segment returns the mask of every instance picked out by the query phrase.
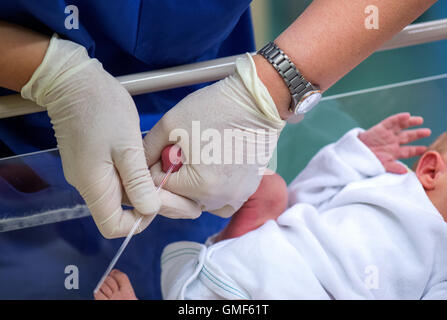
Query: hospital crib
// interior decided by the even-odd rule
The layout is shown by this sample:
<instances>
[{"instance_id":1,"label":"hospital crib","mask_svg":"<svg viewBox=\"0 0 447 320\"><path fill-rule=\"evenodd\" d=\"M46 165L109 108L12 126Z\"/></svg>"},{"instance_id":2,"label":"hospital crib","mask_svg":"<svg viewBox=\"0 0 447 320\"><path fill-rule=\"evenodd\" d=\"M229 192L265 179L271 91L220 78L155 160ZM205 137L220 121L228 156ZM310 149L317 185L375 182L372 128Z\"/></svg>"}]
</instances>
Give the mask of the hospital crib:
<instances>
[{"instance_id":1,"label":"hospital crib","mask_svg":"<svg viewBox=\"0 0 447 320\"><path fill-rule=\"evenodd\" d=\"M0 160L0 299L90 299L96 284L121 243L122 239L109 240L103 239L97 230L84 203L78 193L65 181L57 148L7 157ZM445 62L447 55L447 41L439 41L447 38L447 19L410 25L345 78L363 76L365 81L359 83L374 83L376 75L387 72L390 79L397 80L392 83L379 83L371 87L341 92L329 91L317 108L310 112L299 125L287 125L282 134L277 149L277 171L289 183L321 147L334 141L350 129L357 126L367 128L391 114L406 111L425 117L425 125L433 130L432 137L424 139L423 143L428 143L447 128L447 67ZM145 299L161 299L160 284L160 257L163 247L171 242L180 240L203 241L226 224L227 220L205 213L197 220L172 220L159 216L154 221L143 233L134 237L116 267L128 274L138 297ZM132 95L162 90L221 79L233 71L236 56L173 68L119 77L120 81ZM0 97L0 118L17 116L42 111L39 107L16 96ZM75 266L79 276L78 286L66 286L66 279L70 274L71 266ZM365 65L377 63L374 58L382 63L382 67L372 73L365 72ZM162 115L152 117L154 125ZM397 70L404 71L400 80ZM387 61L393 61L393 65L383 65ZM411 159L405 162L411 164Z\"/></svg>"}]
</instances>

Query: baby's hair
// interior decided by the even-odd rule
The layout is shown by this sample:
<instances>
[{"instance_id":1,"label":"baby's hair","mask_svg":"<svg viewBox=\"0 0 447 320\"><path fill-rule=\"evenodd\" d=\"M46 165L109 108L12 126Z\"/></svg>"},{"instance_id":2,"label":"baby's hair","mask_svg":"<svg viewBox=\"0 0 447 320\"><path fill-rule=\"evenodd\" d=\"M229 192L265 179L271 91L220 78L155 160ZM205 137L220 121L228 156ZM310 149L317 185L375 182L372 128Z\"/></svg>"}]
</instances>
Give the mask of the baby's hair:
<instances>
[{"instance_id":1,"label":"baby's hair","mask_svg":"<svg viewBox=\"0 0 447 320\"><path fill-rule=\"evenodd\" d=\"M447 132L445 132L439 136L428 148L428 150L432 150L437 151L442 155L445 155L447 152Z\"/></svg>"},{"instance_id":2,"label":"baby's hair","mask_svg":"<svg viewBox=\"0 0 447 320\"><path fill-rule=\"evenodd\" d=\"M436 138L436 140L427 148L426 152L431 151L436 151L447 160L447 132L445 132ZM417 168L420 158L414 163L413 168L414 171Z\"/></svg>"}]
</instances>

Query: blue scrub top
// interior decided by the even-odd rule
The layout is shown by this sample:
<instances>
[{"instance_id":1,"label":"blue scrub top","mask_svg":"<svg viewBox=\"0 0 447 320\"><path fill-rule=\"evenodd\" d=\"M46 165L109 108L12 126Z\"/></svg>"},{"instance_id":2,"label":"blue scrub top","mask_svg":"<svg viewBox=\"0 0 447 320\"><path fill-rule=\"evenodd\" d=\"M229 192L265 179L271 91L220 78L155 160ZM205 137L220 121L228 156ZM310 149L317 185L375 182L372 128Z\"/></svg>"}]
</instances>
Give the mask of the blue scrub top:
<instances>
[{"instance_id":1,"label":"blue scrub top","mask_svg":"<svg viewBox=\"0 0 447 320\"><path fill-rule=\"evenodd\" d=\"M0 20L12 22L49 35L55 32L62 37L78 43L87 48L90 56L98 59L109 73L116 76L163 68L248 52L255 50L249 7L250 0L145 0L39 0L18 0L14 1L0 0ZM17 154L55 147L56 143L48 117L45 112L36 114L0 120L0 151L2 144ZM139 110L142 131L150 129L154 122L154 114L164 113L188 94L200 88L204 84L137 96L133 97ZM67 5L75 5L79 12L79 29L65 29L65 20L70 13L64 13ZM13 93L0 88L0 95Z\"/></svg>"}]
</instances>

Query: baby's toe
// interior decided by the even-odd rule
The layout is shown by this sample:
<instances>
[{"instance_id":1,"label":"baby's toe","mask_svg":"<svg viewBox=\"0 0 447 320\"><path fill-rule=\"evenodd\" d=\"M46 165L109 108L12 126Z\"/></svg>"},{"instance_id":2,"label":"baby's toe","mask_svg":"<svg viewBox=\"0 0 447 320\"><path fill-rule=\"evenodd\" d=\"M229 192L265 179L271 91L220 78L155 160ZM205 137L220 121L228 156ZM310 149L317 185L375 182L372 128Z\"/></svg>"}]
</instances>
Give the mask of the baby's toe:
<instances>
[{"instance_id":1,"label":"baby's toe","mask_svg":"<svg viewBox=\"0 0 447 320\"><path fill-rule=\"evenodd\" d=\"M98 292L94 293L94 296L95 300L109 300L105 294L100 290Z\"/></svg>"},{"instance_id":2,"label":"baby's toe","mask_svg":"<svg viewBox=\"0 0 447 320\"><path fill-rule=\"evenodd\" d=\"M98 292L98 294L101 293L105 298L106 299L111 299L112 295L113 295L113 291L112 290L106 282L104 282L102 286L100 288Z\"/></svg>"},{"instance_id":3,"label":"baby's toe","mask_svg":"<svg viewBox=\"0 0 447 320\"><path fill-rule=\"evenodd\" d=\"M116 269L114 269L110 274L111 277L115 280L117 284L119 289L124 288L122 287L130 286L130 281L127 275L124 273Z\"/></svg>"},{"instance_id":4,"label":"baby's toe","mask_svg":"<svg viewBox=\"0 0 447 320\"><path fill-rule=\"evenodd\" d=\"M135 300L137 299L129 279L127 275L124 273L116 269L114 269L110 274L111 277L113 277L117 284L119 289L119 299L126 300Z\"/></svg>"},{"instance_id":5,"label":"baby's toe","mask_svg":"<svg viewBox=\"0 0 447 320\"><path fill-rule=\"evenodd\" d=\"M105 282L111 290L113 293L119 290L119 286L115 278L109 275L106 279Z\"/></svg>"}]
</instances>

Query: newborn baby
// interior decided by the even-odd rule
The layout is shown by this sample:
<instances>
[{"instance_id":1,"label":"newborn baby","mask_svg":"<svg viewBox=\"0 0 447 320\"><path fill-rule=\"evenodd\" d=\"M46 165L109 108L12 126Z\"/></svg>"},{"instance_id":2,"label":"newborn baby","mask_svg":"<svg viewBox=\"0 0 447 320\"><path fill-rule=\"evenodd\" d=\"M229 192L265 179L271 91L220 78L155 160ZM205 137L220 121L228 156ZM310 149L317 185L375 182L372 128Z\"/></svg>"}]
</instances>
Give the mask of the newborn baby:
<instances>
[{"instance_id":1,"label":"newborn baby","mask_svg":"<svg viewBox=\"0 0 447 320\"><path fill-rule=\"evenodd\" d=\"M162 291L164 299L426 299L447 298L447 252L443 248L447 240L447 134L442 135L430 148L401 145L430 135L429 129L403 130L409 127L422 124L422 118L403 113L388 118L369 130L352 129L338 141L321 149L288 188L279 175L265 175L258 189L232 218L227 227L218 234L209 238L206 244L190 242L177 242L167 246L162 255ZM127 276L115 269L96 295L95 299L136 299ZM395 160L422 154L412 172Z\"/></svg>"}]
</instances>

